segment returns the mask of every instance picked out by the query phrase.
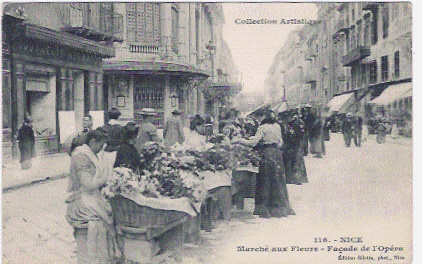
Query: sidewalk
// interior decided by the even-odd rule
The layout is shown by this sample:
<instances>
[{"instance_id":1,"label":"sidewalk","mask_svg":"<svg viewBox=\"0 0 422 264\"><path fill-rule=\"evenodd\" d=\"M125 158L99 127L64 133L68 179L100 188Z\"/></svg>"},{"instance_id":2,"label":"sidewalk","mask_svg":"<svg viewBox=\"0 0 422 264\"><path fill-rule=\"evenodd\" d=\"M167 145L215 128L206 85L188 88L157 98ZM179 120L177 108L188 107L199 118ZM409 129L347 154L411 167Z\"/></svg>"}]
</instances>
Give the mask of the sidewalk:
<instances>
[{"instance_id":1,"label":"sidewalk","mask_svg":"<svg viewBox=\"0 0 422 264\"><path fill-rule=\"evenodd\" d=\"M386 143L393 144L404 145L409 146L413 146L413 142L412 138L408 138L400 136L396 139L392 138L391 135L386 135ZM377 141L376 140L376 135L369 135L369 140Z\"/></svg>"},{"instance_id":2,"label":"sidewalk","mask_svg":"<svg viewBox=\"0 0 422 264\"><path fill-rule=\"evenodd\" d=\"M60 178L67 177L69 173L70 163L70 156L66 153L56 154L36 157L32 159L32 167L27 170L22 170L18 159L10 162L2 164L2 188L3 192L49 180Z\"/></svg>"}]
</instances>

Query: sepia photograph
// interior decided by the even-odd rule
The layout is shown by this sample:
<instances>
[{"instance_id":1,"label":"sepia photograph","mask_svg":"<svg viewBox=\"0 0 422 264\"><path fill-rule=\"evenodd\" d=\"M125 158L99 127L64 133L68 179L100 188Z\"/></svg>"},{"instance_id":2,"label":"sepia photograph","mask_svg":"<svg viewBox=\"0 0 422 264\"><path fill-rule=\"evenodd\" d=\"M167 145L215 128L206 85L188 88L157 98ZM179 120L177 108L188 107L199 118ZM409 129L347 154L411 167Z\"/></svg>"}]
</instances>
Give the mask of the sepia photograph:
<instances>
[{"instance_id":1,"label":"sepia photograph","mask_svg":"<svg viewBox=\"0 0 422 264\"><path fill-rule=\"evenodd\" d=\"M1 237L2 263L9 264L262 264L415 264L414 162L413 59L414 51L413 20L414 2L384 2L366 1L344 2L321 1L295 2L210 2L200 1L182 2L144 1L38 2L2 2L2 135L1 172L2 232Z\"/></svg>"}]
</instances>

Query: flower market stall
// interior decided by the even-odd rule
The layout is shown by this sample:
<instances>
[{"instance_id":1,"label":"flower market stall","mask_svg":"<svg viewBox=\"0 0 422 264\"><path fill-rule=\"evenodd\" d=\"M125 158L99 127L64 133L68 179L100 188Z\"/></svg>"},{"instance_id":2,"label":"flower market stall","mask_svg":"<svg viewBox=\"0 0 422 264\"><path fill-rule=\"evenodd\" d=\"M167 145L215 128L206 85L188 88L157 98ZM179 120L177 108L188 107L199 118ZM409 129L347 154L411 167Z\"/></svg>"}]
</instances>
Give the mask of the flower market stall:
<instances>
[{"instance_id":1,"label":"flower market stall","mask_svg":"<svg viewBox=\"0 0 422 264\"><path fill-rule=\"evenodd\" d=\"M190 145L175 145L166 153L160 143L151 142L144 145L140 155L143 166L141 170L133 171L124 167L115 168L113 175L108 181L102 192L110 201L117 232L121 238L123 246L123 254L125 259L136 263L147 263L156 262L172 254L177 257L186 236L192 235L194 240L198 241L200 226L205 227L206 231L211 231L211 218L217 219L221 214L226 220L230 220L232 175L233 170L240 167L255 166L259 160L257 155L250 148L237 145L225 144L221 142L199 144L194 146Z\"/></svg>"}]
</instances>

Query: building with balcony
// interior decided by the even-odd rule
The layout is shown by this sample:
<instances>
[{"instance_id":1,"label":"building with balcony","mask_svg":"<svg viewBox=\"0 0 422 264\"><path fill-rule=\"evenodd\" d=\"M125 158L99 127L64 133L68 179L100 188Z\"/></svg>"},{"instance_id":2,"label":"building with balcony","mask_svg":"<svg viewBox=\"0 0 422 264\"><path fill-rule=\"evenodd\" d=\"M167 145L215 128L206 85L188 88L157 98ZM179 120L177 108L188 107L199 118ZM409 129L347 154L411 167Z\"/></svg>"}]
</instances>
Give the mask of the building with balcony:
<instances>
[{"instance_id":1,"label":"building with balcony","mask_svg":"<svg viewBox=\"0 0 422 264\"><path fill-rule=\"evenodd\" d=\"M412 33L411 3L402 2L398 3L386 2L361 3L341 3L337 9L340 19L345 21L345 25L337 27L336 32L333 36L334 42L343 50L342 63L344 67L350 69L350 84L347 90L354 90L355 102L350 109L368 117L373 116L376 111L367 104L390 86L411 81L412 77L412 57L411 53ZM337 76L343 78L343 73ZM386 113L390 111L379 110ZM407 92L399 94L410 94ZM379 102L383 100L375 100Z\"/></svg>"},{"instance_id":2,"label":"building with balcony","mask_svg":"<svg viewBox=\"0 0 422 264\"><path fill-rule=\"evenodd\" d=\"M36 155L55 153L60 151L60 145L70 134L82 129L82 119L85 114L101 112L105 109L102 86L103 80L102 59L114 57L115 53L113 46L115 32L119 26L119 21L114 12L114 5L110 3L55 3L10 3L3 6L2 22L3 96L3 159L7 160L18 155L17 143L15 139L16 132L20 127L25 116L30 116L33 120L33 126L36 133Z\"/></svg>"},{"instance_id":3,"label":"building with balcony","mask_svg":"<svg viewBox=\"0 0 422 264\"><path fill-rule=\"evenodd\" d=\"M182 119L188 122L189 118L197 114L207 114L216 116L220 106L217 99L203 96L208 92L220 88L223 81L227 84L235 81L237 73L230 57L227 45L223 42L221 30L224 20L221 4L217 3L180 3L139 2L135 3L115 3L115 12L123 16L123 24L120 37L124 40L115 44L116 56L104 62L104 71L105 103L107 108L116 107L120 109L125 119L139 122L138 112L145 107L154 108L158 113L154 120L155 125L160 129L173 110L178 109L182 114Z\"/></svg>"}]
</instances>

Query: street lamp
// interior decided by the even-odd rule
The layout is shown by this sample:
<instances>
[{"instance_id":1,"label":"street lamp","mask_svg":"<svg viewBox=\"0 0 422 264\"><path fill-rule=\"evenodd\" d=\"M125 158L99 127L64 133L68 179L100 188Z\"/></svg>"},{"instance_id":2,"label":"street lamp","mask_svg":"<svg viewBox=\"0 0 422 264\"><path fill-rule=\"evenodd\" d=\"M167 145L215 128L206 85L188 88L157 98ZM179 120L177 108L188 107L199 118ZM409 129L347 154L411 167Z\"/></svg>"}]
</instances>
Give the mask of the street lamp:
<instances>
[{"instance_id":1,"label":"street lamp","mask_svg":"<svg viewBox=\"0 0 422 264\"><path fill-rule=\"evenodd\" d=\"M174 92L170 98L171 103L171 107L177 107L178 99L178 97Z\"/></svg>"}]
</instances>

